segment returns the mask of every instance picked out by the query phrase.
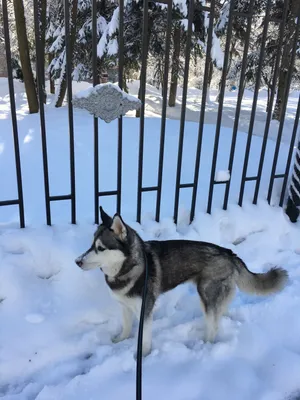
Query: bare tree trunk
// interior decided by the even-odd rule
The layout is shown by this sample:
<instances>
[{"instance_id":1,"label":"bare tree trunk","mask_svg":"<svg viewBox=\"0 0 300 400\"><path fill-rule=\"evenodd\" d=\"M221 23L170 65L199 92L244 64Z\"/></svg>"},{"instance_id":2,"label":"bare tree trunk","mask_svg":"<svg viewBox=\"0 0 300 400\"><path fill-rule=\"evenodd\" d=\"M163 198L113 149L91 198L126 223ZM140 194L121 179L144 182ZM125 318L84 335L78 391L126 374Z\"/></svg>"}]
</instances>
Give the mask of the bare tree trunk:
<instances>
[{"instance_id":1,"label":"bare tree trunk","mask_svg":"<svg viewBox=\"0 0 300 400\"><path fill-rule=\"evenodd\" d=\"M177 87L178 83L179 67L180 45L181 29L179 24L176 24L174 28L174 32L173 41L174 46L172 58L172 63L171 78L169 95L169 99L168 103L169 107L175 107L176 101Z\"/></svg>"},{"instance_id":2,"label":"bare tree trunk","mask_svg":"<svg viewBox=\"0 0 300 400\"><path fill-rule=\"evenodd\" d=\"M225 79L227 80L227 77L231 67L233 56L234 51L235 53L235 47L236 43L237 42L233 41L229 52L229 60L227 68L226 77ZM222 83L222 76L219 82L218 93L215 101L218 102L219 102L220 96L221 87Z\"/></svg>"},{"instance_id":3,"label":"bare tree trunk","mask_svg":"<svg viewBox=\"0 0 300 400\"><path fill-rule=\"evenodd\" d=\"M153 21L154 22L152 18L149 18L148 23L148 30L147 41L147 45L146 58L148 54L148 51L150 43L150 38L153 25ZM136 117L139 118L140 116L140 109L137 109L136 112ZM141 101L141 91L139 86L138 97ZM141 73L139 79L141 82Z\"/></svg>"},{"instance_id":4,"label":"bare tree trunk","mask_svg":"<svg viewBox=\"0 0 300 400\"><path fill-rule=\"evenodd\" d=\"M222 81L222 78L221 78L218 85L218 91L215 101L218 102L219 102L220 98L220 94Z\"/></svg>"},{"instance_id":5,"label":"bare tree trunk","mask_svg":"<svg viewBox=\"0 0 300 400\"><path fill-rule=\"evenodd\" d=\"M268 95L267 101L266 112L268 112L270 107L270 102L271 92L271 88L268 84L267 96Z\"/></svg>"},{"instance_id":6,"label":"bare tree trunk","mask_svg":"<svg viewBox=\"0 0 300 400\"><path fill-rule=\"evenodd\" d=\"M288 80L288 71L290 66L292 55L293 43L294 41L297 22L298 0L290 0L290 10L289 17L287 23L286 42L284 47L281 65L279 73L278 89L277 94L276 102L272 118L278 120L280 120L282 116L284 99L285 91Z\"/></svg>"},{"instance_id":7,"label":"bare tree trunk","mask_svg":"<svg viewBox=\"0 0 300 400\"><path fill-rule=\"evenodd\" d=\"M71 11L70 32L69 43L71 51L71 55L73 52L75 42L76 30L77 10L78 6L78 2L77 0L73 0L71 3ZM67 88L66 71L66 66L64 65L62 69L60 79L60 83L58 95L55 107L61 107L66 93ZM66 58L66 53L65 56Z\"/></svg>"},{"instance_id":8,"label":"bare tree trunk","mask_svg":"<svg viewBox=\"0 0 300 400\"><path fill-rule=\"evenodd\" d=\"M136 118L139 118L140 116L140 109L137 109L136 112ZM138 98L139 99L141 100L141 88L139 85ZM140 72L139 80L141 83L141 74Z\"/></svg>"},{"instance_id":9,"label":"bare tree trunk","mask_svg":"<svg viewBox=\"0 0 300 400\"><path fill-rule=\"evenodd\" d=\"M211 58L210 56L209 67L208 76L207 87L207 91L206 102L210 103L210 89L212 80L213 72L213 63ZM204 86L204 81L203 84Z\"/></svg>"},{"instance_id":10,"label":"bare tree trunk","mask_svg":"<svg viewBox=\"0 0 300 400\"><path fill-rule=\"evenodd\" d=\"M45 85L45 57L46 35L46 18L47 4L47 0L39 0L39 9L40 21L41 51L42 52L41 57L41 73L42 71L41 81L44 94L44 103L46 103L47 95Z\"/></svg>"},{"instance_id":11,"label":"bare tree trunk","mask_svg":"<svg viewBox=\"0 0 300 400\"><path fill-rule=\"evenodd\" d=\"M49 73L50 87L50 92L51 94L55 94L55 81L52 76L51 72ZM50 65L54 57L52 53L49 53L48 56L48 61L49 65Z\"/></svg>"},{"instance_id":12,"label":"bare tree trunk","mask_svg":"<svg viewBox=\"0 0 300 400\"><path fill-rule=\"evenodd\" d=\"M13 0L15 17L16 27L20 59L24 81L25 88L29 109L29 113L37 113L39 109L39 105L37 96L36 87L31 66L29 48L27 34L23 0Z\"/></svg>"},{"instance_id":13,"label":"bare tree trunk","mask_svg":"<svg viewBox=\"0 0 300 400\"><path fill-rule=\"evenodd\" d=\"M123 90L127 93L129 93L129 90L127 84L126 75L124 72L123 79Z\"/></svg>"}]
</instances>

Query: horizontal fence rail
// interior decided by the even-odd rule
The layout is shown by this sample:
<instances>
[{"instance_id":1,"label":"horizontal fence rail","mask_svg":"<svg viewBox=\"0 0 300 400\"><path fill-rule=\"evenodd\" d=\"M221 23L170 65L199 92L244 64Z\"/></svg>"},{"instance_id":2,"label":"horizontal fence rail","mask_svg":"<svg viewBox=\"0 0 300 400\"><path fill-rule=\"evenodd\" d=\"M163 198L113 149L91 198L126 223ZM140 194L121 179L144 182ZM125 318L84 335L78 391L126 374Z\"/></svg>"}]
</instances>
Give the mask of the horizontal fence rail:
<instances>
[{"instance_id":1,"label":"horizontal fence rail","mask_svg":"<svg viewBox=\"0 0 300 400\"><path fill-rule=\"evenodd\" d=\"M275 0L266 0L263 10L257 10L257 1L250 0L242 11L237 0L225 1L222 8L217 0L210 0L205 3L198 0L188 0L185 18L181 17L180 10L172 0L164 0L160 3L144 0L136 3L137 14L129 18L129 5L122 0L115 4L111 16L117 23L112 33L102 31L100 20L103 5L97 0L92 0L88 23L89 29L91 72L90 80L94 87L99 84L108 67L104 57L99 56L99 48L103 35L117 37L117 50L115 56L117 83L120 89L125 91L128 72L128 31L131 25L137 22L140 30L139 53L137 60L140 84L138 96L142 107L137 111L139 119L137 174L137 189L131 200L136 200L136 221L141 222L143 211L143 194L154 192L156 196L153 206L156 222L160 220L163 197L167 131L168 92L172 82L176 29L181 29L180 65L181 71L178 75L182 89L178 130L178 147L174 177L174 192L168 194L173 202L173 219L178 222L181 189L191 190L190 221L194 219L198 209L199 196L207 200L206 211L211 214L214 204L214 191L224 188L223 209L227 210L232 189L232 180L215 180L220 151L221 130L223 125L225 94L232 65L234 43L239 43L239 57L240 67L237 79L238 87L230 145L226 160L229 173L233 173L242 107L245 91L245 82L249 72L249 55L255 29L260 29L260 45L256 47L257 66L253 80L253 96L245 149L242 155L243 164L237 204L243 205L247 182L254 182L253 204L257 204L262 189L261 184L279 80L285 70L284 93L267 192L266 200L271 204L275 179L282 183L278 205L284 206L289 190L289 178L293 165L300 113L300 96L295 112L287 158L284 171L276 171L286 118L288 101L299 53L300 5L292 7L289 0L284 0L282 16L274 15ZM77 223L77 215L75 141L74 133L76 129L73 101L74 59L79 51L74 49L73 35L77 30L80 3L75 0L61 0L61 9L64 28L64 50L61 68L61 76L66 82L68 121L68 131L64 133L68 138L70 185L63 194L51 195L49 172L49 136L46 117L47 107L44 103L45 87L45 58L43 54L43 32L39 0L34 0L33 4L35 48L33 61L39 110L46 224L52 224L51 202L70 201L71 223ZM163 56L161 62L161 81L162 99L157 171L151 185L144 187L145 145L145 124L147 105L147 87L151 46L154 35L155 20L159 15L164 25L161 44ZM93 126L93 182L94 222L99 223L99 198L110 197L115 200L115 210L121 214L123 202L124 136L124 120L121 114L118 118L117 131L116 176L111 178L117 185L110 190L103 190L100 175L100 137L98 117L92 116ZM14 24L7 12L7 0L2 0L3 36L5 44L15 162L17 195L12 199L0 198L0 206L19 206L20 227L25 227L26 207L24 210L22 168L13 75L10 27ZM191 180L184 181L182 175L188 95L193 50L199 45L202 51L201 58L203 66L201 102L198 122L195 155L190 161L194 167ZM219 96L212 152L209 161L208 192L203 193L199 183L202 178L203 144L206 110L212 71L216 68L213 56L218 39L223 50L223 61L220 70ZM277 49L270 73L268 106L260 151L257 157L257 173L249 174L248 167L255 126L259 92L264 81L264 62L270 50L268 43L270 25L276 23ZM224 15L224 32L218 31L217 22ZM242 39L238 36L237 25L242 23L243 28ZM288 54L288 69L284 65L284 57ZM294 181L298 179L294 172Z\"/></svg>"}]
</instances>

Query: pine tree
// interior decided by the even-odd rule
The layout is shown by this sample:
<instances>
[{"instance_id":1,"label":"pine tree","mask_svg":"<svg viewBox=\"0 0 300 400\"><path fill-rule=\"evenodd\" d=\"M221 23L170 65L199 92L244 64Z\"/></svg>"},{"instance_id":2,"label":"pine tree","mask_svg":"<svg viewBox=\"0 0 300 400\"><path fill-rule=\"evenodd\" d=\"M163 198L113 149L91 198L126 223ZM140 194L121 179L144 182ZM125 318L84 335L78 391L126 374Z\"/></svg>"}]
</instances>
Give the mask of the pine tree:
<instances>
[{"instance_id":1,"label":"pine tree","mask_svg":"<svg viewBox=\"0 0 300 400\"><path fill-rule=\"evenodd\" d=\"M299 13L299 6L300 8L299 0L289 0L289 8L287 18L285 24L285 29L283 51L279 74L278 87L276 102L274 111L273 115L273 119L280 120L282 116L285 93L285 88L287 84L288 80L288 73L290 65L292 61L292 54L296 31L297 22L298 18L297 17ZM276 10L281 18L283 17L283 0L276 0L275 4Z\"/></svg>"},{"instance_id":2,"label":"pine tree","mask_svg":"<svg viewBox=\"0 0 300 400\"><path fill-rule=\"evenodd\" d=\"M245 16L235 15L232 21L232 26L231 41L229 51L229 59L227 67L227 71L226 80L238 79L236 78L241 68L241 60L247 34L247 19ZM231 0L225 0L220 10L217 22L215 28L215 33L222 41L224 47L225 44L228 27ZM266 0L254 0L253 6L252 25L255 28L263 11L266 6ZM251 13L251 5L249 0L235 0L233 12L238 12L246 15ZM257 59L255 51L253 54L249 54L247 63L249 72L248 71L247 79L252 83L253 76L249 69L254 67L253 61ZM219 101L221 82L219 84L219 92L215 101ZM218 67L221 71L223 69L223 65ZM252 31L252 37L255 31L254 28Z\"/></svg>"},{"instance_id":3,"label":"pine tree","mask_svg":"<svg viewBox=\"0 0 300 400\"><path fill-rule=\"evenodd\" d=\"M83 80L89 80L93 77L92 64L92 6L90 1L81 1L73 0L70 6L70 28L71 34L69 40L69 44L72 50L73 78L78 81ZM49 7L46 38L49 56L51 60L48 70L52 79L59 79L56 107L61 107L66 92L65 47L65 34L64 11L62 0L54 0ZM108 21L113 19L114 12L118 6L112 1L101 0L97 2L97 36L99 41L98 46L98 56L101 57L101 43L107 41L102 39L108 35ZM100 76L101 72L106 70L111 63L111 58L110 60L106 57L104 62L98 63L97 75Z\"/></svg>"},{"instance_id":4,"label":"pine tree","mask_svg":"<svg viewBox=\"0 0 300 400\"><path fill-rule=\"evenodd\" d=\"M24 78L24 82L27 99L30 113L37 113L39 109L39 106L34 78L31 65L29 46L27 34L25 15L23 0L13 0L14 7L16 28L18 43L19 52L22 69L22 73Z\"/></svg>"}]
</instances>

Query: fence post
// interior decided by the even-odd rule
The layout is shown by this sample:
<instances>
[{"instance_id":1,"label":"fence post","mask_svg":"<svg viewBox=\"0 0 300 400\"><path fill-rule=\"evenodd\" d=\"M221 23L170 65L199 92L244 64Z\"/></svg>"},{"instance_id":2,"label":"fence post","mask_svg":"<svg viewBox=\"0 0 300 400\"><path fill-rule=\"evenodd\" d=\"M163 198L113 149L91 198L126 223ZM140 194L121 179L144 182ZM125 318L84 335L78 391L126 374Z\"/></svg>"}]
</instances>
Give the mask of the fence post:
<instances>
[{"instance_id":1,"label":"fence post","mask_svg":"<svg viewBox=\"0 0 300 400\"><path fill-rule=\"evenodd\" d=\"M286 209L286 213L288 216L291 222L296 223L300 212L298 208L300 205L300 138L299 140L297 150L296 152L294 166L288 195L289 195Z\"/></svg>"}]
</instances>

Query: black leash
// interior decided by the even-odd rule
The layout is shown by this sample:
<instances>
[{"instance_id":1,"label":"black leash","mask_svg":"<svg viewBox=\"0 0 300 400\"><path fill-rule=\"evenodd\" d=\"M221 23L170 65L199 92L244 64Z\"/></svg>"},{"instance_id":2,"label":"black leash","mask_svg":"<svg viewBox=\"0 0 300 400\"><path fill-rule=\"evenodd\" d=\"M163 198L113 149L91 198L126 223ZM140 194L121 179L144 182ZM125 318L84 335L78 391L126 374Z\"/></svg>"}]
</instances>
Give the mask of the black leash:
<instances>
[{"instance_id":1,"label":"black leash","mask_svg":"<svg viewBox=\"0 0 300 400\"><path fill-rule=\"evenodd\" d=\"M145 269L145 277L142 298L141 310L140 317L138 335L137 352L136 367L137 365L136 372L136 400L142 400L142 351L143 333L144 319L146 300L147 293L148 275L148 261L145 249L143 249L143 253Z\"/></svg>"}]
</instances>

